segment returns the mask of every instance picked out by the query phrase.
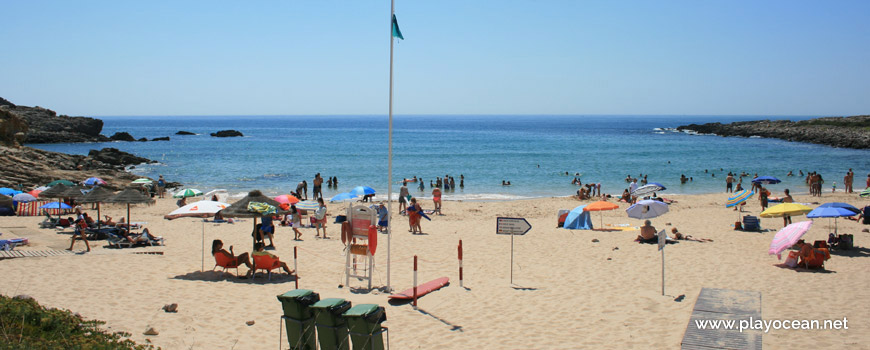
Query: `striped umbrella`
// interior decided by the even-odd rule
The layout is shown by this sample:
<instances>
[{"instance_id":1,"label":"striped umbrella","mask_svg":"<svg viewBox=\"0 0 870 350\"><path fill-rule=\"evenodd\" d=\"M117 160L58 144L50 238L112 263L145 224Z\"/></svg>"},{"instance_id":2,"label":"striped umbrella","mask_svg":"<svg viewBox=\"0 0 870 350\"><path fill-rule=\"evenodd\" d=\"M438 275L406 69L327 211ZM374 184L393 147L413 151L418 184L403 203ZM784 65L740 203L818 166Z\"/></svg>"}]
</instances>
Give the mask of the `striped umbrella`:
<instances>
[{"instance_id":1,"label":"striped umbrella","mask_svg":"<svg viewBox=\"0 0 870 350\"><path fill-rule=\"evenodd\" d=\"M744 202L753 196L754 196L755 192L747 189L745 189L728 198L728 200L726 203L726 208L730 208L740 204Z\"/></svg>"},{"instance_id":2,"label":"striped umbrella","mask_svg":"<svg viewBox=\"0 0 870 350\"><path fill-rule=\"evenodd\" d=\"M302 210L315 210L319 208L319 203L316 201L309 200L307 201L301 201L295 204L296 208Z\"/></svg>"},{"instance_id":3,"label":"striped umbrella","mask_svg":"<svg viewBox=\"0 0 870 350\"><path fill-rule=\"evenodd\" d=\"M859 196L863 198L870 197L870 187L866 188L866 189L859 193Z\"/></svg>"},{"instance_id":4,"label":"striped umbrella","mask_svg":"<svg viewBox=\"0 0 870 350\"><path fill-rule=\"evenodd\" d=\"M633 196L642 197L651 194L655 192L661 191L667 189L663 185L656 183L650 183L640 187L636 189L631 193Z\"/></svg>"},{"instance_id":5,"label":"striped umbrella","mask_svg":"<svg viewBox=\"0 0 870 350\"><path fill-rule=\"evenodd\" d=\"M184 189L177 192L173 195L173 198L185 198L192 197L201 196L203 195L202 191L201 191L197 189Z\"/></svg>"},{"instance_id":6,"label":"striped umbrella","mask_svg":"<svg viewBox=\"0 0 870 350\"><path fill-rule=\"evenodd\" d=\"M804 221L795 223L789 225L777 232L770 245L769 252L768 250L769 255L777 255L778 259L781 259L781 253L786 249L794 245L809 229L812 225L813 221Z\"/></svg>"}]
</instances>

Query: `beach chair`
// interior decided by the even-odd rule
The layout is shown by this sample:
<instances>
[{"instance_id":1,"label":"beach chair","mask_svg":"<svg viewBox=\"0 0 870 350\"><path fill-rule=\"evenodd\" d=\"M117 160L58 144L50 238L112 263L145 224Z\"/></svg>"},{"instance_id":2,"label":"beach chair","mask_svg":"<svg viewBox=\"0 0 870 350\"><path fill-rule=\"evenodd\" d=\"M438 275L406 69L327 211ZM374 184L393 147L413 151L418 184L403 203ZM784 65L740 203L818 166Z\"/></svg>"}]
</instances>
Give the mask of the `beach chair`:
<instances>
[{"instance_id":1,"label":"beach chair","mask_svg":"<svg viewBox=\"0 0 870 350\"><path fill-rule=\"evenodd\" d=\"M345 285L349 285L350 277L368 281L368 288L371 289L372 283L372 277L374 266L374 254L377 244L377 210L363 205L352 206L347 209L345 225L348 237L343 237L347 244L345 251L346 253L346 262L345 271L346 281ZM358 272L358 266L360 263L363 267L362 272ZM357 257L361 257L362 261L358 263ZM365 243L356 244L357 240Z\"/></svg>"},{"instance_id":2,"label":"beach chair","mask_svg":"<svg viewBox=\"0 0 870 350\"><path fill-rule=\"evenodd\" d=\"M228 257L224 254L220 253L214 255L215 259L215 265L212 271L221 266L223 272L227 272L227 269L234 268L236 269L236 276L239 277L239 269L238 271L239 264L234 260Z\"/></svg>"},{"instance_id":3,"label":"beach chair","mask_svg":"<svg viewBox=\"0 0 870 350\"><path fill-rule=\"evenodd\" d=\"M271 272L272 270L280 267L280 260L267 255L253 255L253 266L254 274L252 274L252 278L254 278L257 270L265 270L268 274L268 280L271 281Z\"/></svg>"},{"instance_id":4,"label":"beach chair","mask_svg":"<svg viewBox=\"0 0 870 350\"><path fill-rule=\"evenodd\" d=\"M5 251L10 251L12 250L19 245L26 245L29 243L27 238L14 238L16 239L0 240L0 250Z\"/></svg>"},{"instance_id":5,"label":"beach chair","mask_svg":"<svg viewBox=\"0 0 870 350\"><path fill-rule=\"evenodd\" d=\"M760 222L758 218L754 216L747 215L743 217L743 230L746 231L761 231Z\"/></svg>"},{"instance_id":6,"label":"beach chair","mask_svg":"<svg viewBox=\"0 0 870 350\"><path fill-rule=\"evenodd\" d=\"M134 246L134 243L119 235L113 233L109 233L106 239L109 247L121 249L122 248L129 248Z\"/></svg>"}]
</instances>

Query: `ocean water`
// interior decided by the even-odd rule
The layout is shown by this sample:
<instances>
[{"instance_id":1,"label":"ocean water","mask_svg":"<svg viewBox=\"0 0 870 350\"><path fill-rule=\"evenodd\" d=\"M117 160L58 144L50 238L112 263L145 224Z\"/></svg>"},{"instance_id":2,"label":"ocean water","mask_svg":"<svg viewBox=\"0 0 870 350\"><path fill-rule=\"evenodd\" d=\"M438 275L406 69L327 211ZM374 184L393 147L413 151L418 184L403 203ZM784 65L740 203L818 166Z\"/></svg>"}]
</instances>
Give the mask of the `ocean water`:
<instances>
[{"instance_id":1,"label":"ocean water","mask_svg":"<svg viewBox=\"0 0 870 350\"><path fill-rule=\"evenodd\" d=\"M465 188L444 192L446 200L498 200L572 195L579 188L570 182L577 172L582 182L602 183L602 193L620 194L626 188L625 177L646 174L650 182L660 182L668 187L661 195L722 192L727 171L774 176L785 182L770 187L777 195L786 187L797 193L807 192L802 177L785 177L789 171L819 171L826 180L826 190L834 180L842 189L842 178L850 167L856 172L856 184L863 185L864 174L870 173L870 151L845 149L760 138L726 138L710 135L693 135L666 129L692 123L727 122L767 118L748 116L733 117L711 116L400 116L394 117L393 150L393 191L398 192L398 180L415 176L424 180L427 189L421 192L414 184L409 185L412 195L427 197L431 191L429 180L448 174L459 184L460 173L465 176ZM310 197L312 179L317 172L326 177L337 176L339 189L322 188L327 198L360 185L372 186L381 195L387 192L388 121L386 116L237 116L207 117L154 116L150 117L103 117L105 136L125 130L137 138L171 136L170 142L124 142L73 144L33 144L35 148L83 155L92 149L112 147L161 162L157 164L137 166L132 172L154 178L161 174L167 179L206 191L215 188L224 188L237 195L256 188L273 195L288 193L303 179L308 180ZM240 130L246 137L228 138L209 137L209 133L226 129ZM195 132L193 136L174 135L179 130ZM680 185L681 173L694 180ZM797 121L808 117L780 117ZM503 180L511 181L512 186L501 186Z\"/></svg>"}]
</instances>

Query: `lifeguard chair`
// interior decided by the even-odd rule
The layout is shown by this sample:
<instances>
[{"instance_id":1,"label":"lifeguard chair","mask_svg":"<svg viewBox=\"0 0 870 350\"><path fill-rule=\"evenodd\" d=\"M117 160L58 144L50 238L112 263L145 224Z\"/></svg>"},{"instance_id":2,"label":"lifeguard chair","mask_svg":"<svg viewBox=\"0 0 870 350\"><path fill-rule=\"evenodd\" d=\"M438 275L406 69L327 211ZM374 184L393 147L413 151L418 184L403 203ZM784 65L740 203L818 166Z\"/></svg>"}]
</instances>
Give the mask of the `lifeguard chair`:
<instances>
[{"instance_id":1,"label":"lifeguard chair","mask_svg":"<svg viewBox=\"0 0 870 350\"><path fill-rule=\"evenodd\" d=\"M377 221L378 217L376 209L360 205L358 206L352 206L347 209L346 221L342 225L342 241L346 246L346 265L345 269L346 281L345 285L349 285L350 277L358 278L362 280L368 280L368 288L371 289L372 285L372 277L374 266L374 256L377 246ZM363 265L362 272L358 272L358 265ZM356 257L361 257L362 261L358 261Z\"/></svg>"}]
</instances>

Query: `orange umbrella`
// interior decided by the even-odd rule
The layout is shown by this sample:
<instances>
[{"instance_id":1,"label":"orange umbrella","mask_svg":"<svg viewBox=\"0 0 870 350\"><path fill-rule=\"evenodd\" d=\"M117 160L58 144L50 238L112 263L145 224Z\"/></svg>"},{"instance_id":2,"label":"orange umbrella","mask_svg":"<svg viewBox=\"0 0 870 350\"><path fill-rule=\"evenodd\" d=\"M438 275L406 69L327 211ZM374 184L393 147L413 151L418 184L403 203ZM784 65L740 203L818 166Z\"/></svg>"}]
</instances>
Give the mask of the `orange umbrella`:
<instances>
[{"instance_id":1,"label":"orange umbrella","mask_svg":"<svg viewBox=\"0 0 870 350\"><path fill-rule=\"evenodd\" d=\"M586 206L583 210L586 211L601 211L618 209L619 207L617 204L605 201L597 201ZM603 214L599 217L601 217L601 228L603 228Z\"/></svg>"},{"instance_id":2,"label":"orange umbrella","mask_svg":"<svg viewBox=\"0 0 870 350\"><path fill-rule=\"evenodd\" d=\"M300 200L296 197L292 195L286 194L282 195L281 195L274 198L277 202L281 203L294 204L298 203Z\"/></svg>"}]
</instances>

